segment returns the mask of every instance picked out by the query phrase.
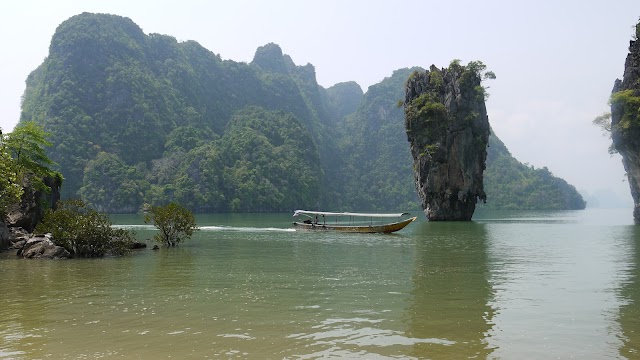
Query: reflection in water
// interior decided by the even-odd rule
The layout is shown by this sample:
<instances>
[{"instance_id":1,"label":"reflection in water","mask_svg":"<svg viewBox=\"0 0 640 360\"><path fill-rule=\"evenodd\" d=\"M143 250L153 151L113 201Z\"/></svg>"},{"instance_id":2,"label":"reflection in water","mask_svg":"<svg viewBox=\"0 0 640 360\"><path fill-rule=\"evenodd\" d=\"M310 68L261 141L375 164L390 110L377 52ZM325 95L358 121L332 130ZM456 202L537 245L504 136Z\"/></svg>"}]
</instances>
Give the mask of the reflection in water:
<instances>
[{"instance_id":1,"label":"reflection in water","mask_svg":"<svg viewBox=\"0 0 640 360\"><path fill-rule=\"evenodd\" d=\"M489 331L487 341L495 350L492 356L503 359L518 358L524 354L531 359L564 358L611 358L621 345L617 315L622 303L616 292L628 279L627 270L629 263L627 235L618 227L590 225L572 226L550 222L537 224L487 224L490 280L494 295L490 304L495 311L493 328Z\"/></svg>"},{"instance_id":2,"label":"reflection in water","mask_svg":"<svg viewBox=\"0 0 640 360\"><path fill-rule=\"evenodd\" d=\"M448 340L446 344L423 343L414 345L412 355L421 358L484 358L493 351L484 342L485 335L491 327L492 309L487 305L492 292L487 279L486 233L485 224L458 222L433 222L420 224L420 232L422 236L416 238L415 270L412 278L414 286L409 307L406 314L408 326L407 335L418 338L438 338Z\"/></svg>"},{"instance_id":3,"label":"reflection in water","mask_svg":"<svg viewBox=\"0 0 640 360\"><path fill-rule=\"evenodd\" d=\"M302 235L296 242L294 249L296 285L309 288L301 292L295 308L299 316L308 314L306 318L296 316L289 326L293 332L285 337L296 345L282 353L283 358L315 359L320 358L337 358L390 359L402 356L414 345L420 343L447 343L439 338L418 338L407 336L399 317L406 306L406 295L412 286L408 280L412 267L411 238L398 235L378 235L297 232Z\"/></svg>"},{"instance_id":4,"label":"reflection in water","mask_svg":"<svg viewBox=\"0 0 640 360\"><path fill-rule=\"evenodd\" d=\"M620 356L628 358L636 358L640 356L640 228L636 225L626 227L626 239L628 242L625 248L630 258L630 264L626 270L629 277L627 281L623 283L619 292L623 302L619 312L619 322L621 330L620 338L622 341L622 345L619 350Z\"/></svg>"},{"instance_id":5,"label":"reflection in water","mask_svg":"<svg viewBox=\"0 0 640 360\"><path fill-rule=\"evenodd\" d=\"M333 358L393 359L404 358L457 359L461 358L538 359L561 358L639 358L640 336L640 235L637 225L616 223L617 212L583 212L549 213L510 213L509 217L490 212L470 223L430 223L419 221L395 236L282 231L290 228L290 214L240 216L214 215L199 218L203 230L177 249L143 250L123 258L58 261L29 261L0 256L0 359L65 358L128 358L139 359L178 358L304 359ZM151 239L156 231L138 226L138 239ZM121 224L142 225L140 219L123 218Z\"/></svg>"},{"instance_id":6,"label":"reflection in water","mask_svg":"<svg viewBox=\"0 0 640 360\"><path fill-rule=\"evenodd\" d=\"M62 358L75 356L55 349L59 345L51 342L50 337L72 337L79 333L86 335L85 339L97 338L101 335L94 333L95 326L104 320L105 309L110 306L109 292L111 287L116 287L124 281L123 275L130 272L133 260L129 258L115 259L80 259L72 261L40 260L15 260L3 262L3 281L13 286L3 286L0 301L0 348L0 358L14 358L19 355L29 358L42 358L54 356ZM113 262L117 263L115 271ZM72 352L76 349L67 349Z\"/></svg>"},{"instance_id":7,"label":"reflection in water","mask_svg":"<svg viewBox=\"0 0 640 360\"><path fill-rule=\"evenodd\" d=\"M179 247L168 248L164 247L157 251L157 260L154 265L154 271L150 275L147 286L151 287L156 291L160 288L168 297L186 295L193 286L193 281L195 274L194 259L191 248L187 246L177 246Z\"/></svg>"}]
</instances>

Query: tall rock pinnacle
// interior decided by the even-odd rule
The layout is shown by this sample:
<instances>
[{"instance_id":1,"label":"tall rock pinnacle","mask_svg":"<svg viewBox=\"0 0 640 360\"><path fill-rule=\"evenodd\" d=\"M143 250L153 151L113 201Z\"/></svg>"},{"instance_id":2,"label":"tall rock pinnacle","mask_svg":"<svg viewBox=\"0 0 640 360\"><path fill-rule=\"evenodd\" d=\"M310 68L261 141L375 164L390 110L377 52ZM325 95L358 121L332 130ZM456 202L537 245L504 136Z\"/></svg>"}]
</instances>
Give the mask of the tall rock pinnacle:
<instances>
[{"instance_id":1,"label":"tall rock pinnacle","mask_svg":"<svg viewBox=\"0 0 640 360\"><path fill-rule=\"evenodd\" d=\"M405 85L404 109L405 113L405 126L414 162L415 183L426 215L429 220L471 220L478 199L485 201L486 197L483 187L483 178L490 127L485 105L485 93L481 83L481 73L485 67L481 62L472 62L464 67L454 60L449 68L439 69L432 65L430 69L423 73L415 72L410 76Z\"/></svg>"},{"instance_id":2,"label":"tall rock pinnacle","mask_svg":"<svg viewBox=\"0 0 640 360\"><path fill-rule=\"evenodd\" d=\"M633 215L636 222L640 222L640 40L640 21L636 26L635 40L630 41L629 51L625 63L624 75L622 80L616 79L612 92L611 101L611 134L614 146L622 157L622 161L627 174L632 197L634 201L634 210Z\"/></svg>"}]
</instances>

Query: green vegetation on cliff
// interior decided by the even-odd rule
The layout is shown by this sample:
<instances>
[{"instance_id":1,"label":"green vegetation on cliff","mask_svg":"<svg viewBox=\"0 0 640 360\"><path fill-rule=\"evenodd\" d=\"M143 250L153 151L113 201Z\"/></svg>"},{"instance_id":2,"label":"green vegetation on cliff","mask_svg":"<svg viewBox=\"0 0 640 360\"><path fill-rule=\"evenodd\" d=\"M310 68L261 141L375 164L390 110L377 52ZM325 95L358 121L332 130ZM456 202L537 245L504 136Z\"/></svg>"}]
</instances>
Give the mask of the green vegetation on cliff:
<instances>
[{"instance_id":1,"label":"green vegetation on cliff","mask_svg":"<svg viewBox=\"0 0 640 360\"><path fill-rule=\"evenodd\" d=\"M636 133L640 130L640 97L638 95L639 90L626 89L628 90L621 90L612 94L610 101L612 107L619 109L622 115L618 123L615 125L618 131L625 136L629 136Z\"/></svg>"},{"instance_id":2,"label":"green vegetation on cliff","mask_svg":"<svg viewBox=\"0 0 640 360\"><path fill-rule=\"evenodd\" d=\"M637 37L640 33L640 20L635 26L635 32L629 44L629 52L626 57L623 78L615 80L610 99L611 111L610 115L606 114L595 119L594 123L610 133L612 144L609 150L613 149L621 155L624 168L626 172L634 205L633 215L636 222L640 222L640 163L638 156L640 149L640 103L640 41ZM609 118L611 122L607 123Z\"/></svg>"},{"instance_id":3,"label":"green vegetation on cliff","mask_svg":"<svg viewBox=\"0 0 640 360\"><path fill-rule=\"evenodd\" d=\"M19 202L23 192L22 186L20 184L15 163L11 157L4 141L4 137L0 134L0 222L3 222L3 218L6 210L9 205Z\"/></svg>"},{"instance_id":4,"label":"green vegetation on cliff","mask_svg":"<svg viewBox=\"0 0 640 360\"><path fill-rule=\"evenodd\" d=\"M408 209L419 208L413 177L411 156L404 128L404 118L403 111L397 107L397 100L403 97L403 86L406 79L415 69L402 69L394 72L392 76L370 87L362 100L355 113L345 119L339 128L341 136L338 144L345 158L345 167L343 172L348 175L343 192L347 207L353 209L387 210L392 209Z\"/></svg>"},{"instance_id":5,"label":"green vegetation on cliff","mask_svg":"<svg viewBox=\"0 0 640 360\"><path fill-rule=\"evenodd\" d=\"M4 216L5 212L10 205L18 204L25 191L24 186L34 187L32 190L47 192L52 190L45 185L45 178L55 179L58 184L62 182L62 175L51 169L55 164L46 154L45 148L52 144L47 140L48 135L42 127L32 122L24 122L15 128L13 132L4 135L0 130L0 221Z\"/></svg>"},{"instance_id":6,"label":"green vegetation on cliff","mask_svg":"<svg viewBox=\"0 0 640 360\"><path fill-rule=\"evenodd\" d=\"M402 109L397 107L397 101L403 97L403 85L407 78L416 71L425 71L420 68L396 70L392 76L370 87L356 113L349 117L341 128L342 137L340 143L341 149L350 156L344 156L348 165L346 172L360 175L353 177L345 191L352 207L379 210L420 208L413 177L411 154L404 131L404 115ZM573 186L554 176L544 169L533 169L515 159L497 136L493 133L489 138L486 168L484 172L484 186L488 201L480 208L497 209L584 209L586 205L581 196ZM484 96L484 91L477 94Z\"/></svg>"},{"instance_id":7,"label":"green vegetation on cliff","mask_svg":"<svg viewBox=\"0 0 640 360\"><path fill-rule=\"evenodd\" d=\"M426 71L413 73L407 80L404 87L404 100L405 126L413 161L416 186L425 214L430 221L471 221L477 202L486 201L483 180L490 128L485 102L486 94L481 74L485 67L481 62L475 61L463 66L456 59L446 68L440 69L433 65Z\"/></svg>"},{"instance_id":8,"label":"green vegetation on cliff","mask_svg":"<svg viewBox=\"0 0 640 360\"><path fill-rule=\"evenodd\" d=\"M172 37L156 34L146 35L129 19L117 16L85 13L71 18L60 25L52 40L49 57L28 77L22 112L21 121L36 121L52 134L53 147L51 154L68 180L63 189L63 197L80 196L90 205L102 211L135 212L143 203L162 204L175 200L197 211L266 211L287 210L318 201L320 185L339 181L335 172L327 171L334 179L324 178L323 165L341 163L333 142L335 135L322 104L328 95L315 83L315 71L311 65L298 67L273 43L259 49L252 64L226 61L192 41L179 43ZM238 123L264 120L277 130L249 126L239 127ZM325 150L319 155L314 144L322 145ZM249 106L260 106L261 110L242 110ZM250 127L252 133L237 134ZM280 178L284 170L288 172L288 178ZM277 115L263 115L278 110Z\"/></svg>"},{"instance_id":9,"label":"green vegetation on cliff","mask_svg":"<svg viewBox=\"0 0 640 360\"><path fill-rule=\"evenodd\" d=\"M341 83L327 89L318 86L313 65L298 66L274 43L258 48L252 62L248 64L225 60L193 41L181 42L170 36L155 34L146 35L131 19L110 15L85 13L71 18L61 24L52 38L48 58L28 76L20 122L34 121L51 134L49 155L65 177L62 197L81 197L90 207L107 212L134 212L145 204L162 205L175 201L196 212L223 211L288 211L299 208L355 210L401 210L418 207L412 172L411 157L405 133L402 110L396 107L405 79L416 69L401 69L366 92L353 82Z\"/></svg>"},{"instance_id":10,"label":"green vegetation on cliff","mask_svg":"<svg viewBox=\"0 0 640 360\"><path fill-rule=\"evenodd\" d=\"M586 207L585 201L575 188L564 180L555 176L545 167L538 169L521 163L513 157L503 143L496 135L492 134L489 139L489 145L487 157L487 168L484 173L484 183L487 200L486 204L481 205L481 208L492 209L547 209L551 210L582 209Z\"/></svg>"}]
</instances>

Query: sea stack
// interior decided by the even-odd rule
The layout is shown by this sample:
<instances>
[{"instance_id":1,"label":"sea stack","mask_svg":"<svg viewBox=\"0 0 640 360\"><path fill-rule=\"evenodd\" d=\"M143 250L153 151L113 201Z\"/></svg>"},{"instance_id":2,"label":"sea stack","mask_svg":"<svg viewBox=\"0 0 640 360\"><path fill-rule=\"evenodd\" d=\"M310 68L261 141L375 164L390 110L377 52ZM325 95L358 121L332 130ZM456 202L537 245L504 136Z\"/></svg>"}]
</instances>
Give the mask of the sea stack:
<instances>
[{"instance_id":1,"label":"sea stack","mask_svg":"<svg viewBox=\"0 0 640 360\"><path fill-rule=\"evenodd\" d=\"M626 58L623 80L616 79L612 92L611 101L611 134L614 147L622 157L622 161L627 174L629 184L634 203L633 215L636 222L640 222L640 94L640 42L636 39L640 38L640 23L637 23L634 40L630 41L629 52Z\"/></svg>"},{"instance_id":2,"label":"sea stack","mask_svg":"<svg viewBox=\"0 0 640 360\"><path fill-rule=\"evenodd\" d=\"M426 72L414 72L406 82L404 103L405 119L405 126L413 158L415 184L427 218L433 221L471 221L478 199L486 202L486 195L483 188L483 173L485 165L490 127L485 105L485 89L481 86L482 76L485 66L480 62L472 62L465 66L460 65L458 61L454 61L448 68L439 69L433 65ZM487 73L491 78L494 73Z\"/></svg>"}]
</instances>

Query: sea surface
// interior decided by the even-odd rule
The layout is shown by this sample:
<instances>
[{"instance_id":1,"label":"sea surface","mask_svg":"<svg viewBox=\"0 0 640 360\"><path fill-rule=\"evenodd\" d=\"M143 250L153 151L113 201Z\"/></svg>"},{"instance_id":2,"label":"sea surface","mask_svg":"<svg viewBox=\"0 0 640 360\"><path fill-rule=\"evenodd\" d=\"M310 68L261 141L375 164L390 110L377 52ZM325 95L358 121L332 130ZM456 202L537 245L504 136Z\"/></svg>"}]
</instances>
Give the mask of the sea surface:
<instances>
[{"instance_id":1,"label":"sea surface","mask_svg":"<svg viewBox=\"0 0 640 360\"><path fill-rule=\"evenodd\" d=\"M61 260L21 260L6 252L0 254L0 359L337 359L640 359L640 227L633 223L631 209L612 210L588 209L584 211L539 212L505 212L477 211L472 222L427 222L420 211L413 211L419 220L393 235L293 231L291 214L221 214L197 216L200 231L178 247L151 251L154 241L146 240L150 247L120 258ZM156 232L137 215L113 215L114 224L134 230L140 240L150 239Z\"/></svg>"}]
</instances>

